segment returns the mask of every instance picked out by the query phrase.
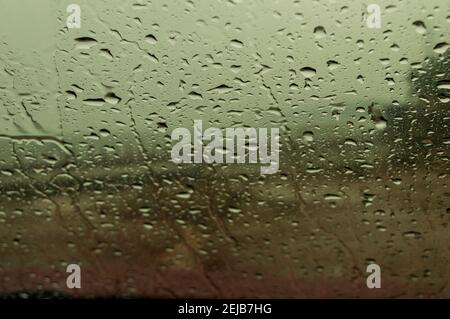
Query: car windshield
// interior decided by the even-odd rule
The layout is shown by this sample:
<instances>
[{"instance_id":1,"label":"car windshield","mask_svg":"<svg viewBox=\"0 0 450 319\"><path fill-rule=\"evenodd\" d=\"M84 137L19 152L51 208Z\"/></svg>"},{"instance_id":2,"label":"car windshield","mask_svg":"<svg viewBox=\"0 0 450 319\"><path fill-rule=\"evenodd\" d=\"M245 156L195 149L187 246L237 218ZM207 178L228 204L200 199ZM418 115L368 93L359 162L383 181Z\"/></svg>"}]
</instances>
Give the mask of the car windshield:
<instances>
[{"instance_id":1,"label":"car windshield","mask_svg":"<svg viewBox=\"0 0 450 319\"><path fill-rule=\"evenodd\" d=\"M258 298L413 297L450 297L449 271L450 251L449 129L450 77L450 12L448 0L408 1L378 0L372 3L360 0L213 0L107 0L2 0L0 22L0 296L33 297ZM383 287L379 289L370 269L381 271Z\"/></svg>"}]
</instances>

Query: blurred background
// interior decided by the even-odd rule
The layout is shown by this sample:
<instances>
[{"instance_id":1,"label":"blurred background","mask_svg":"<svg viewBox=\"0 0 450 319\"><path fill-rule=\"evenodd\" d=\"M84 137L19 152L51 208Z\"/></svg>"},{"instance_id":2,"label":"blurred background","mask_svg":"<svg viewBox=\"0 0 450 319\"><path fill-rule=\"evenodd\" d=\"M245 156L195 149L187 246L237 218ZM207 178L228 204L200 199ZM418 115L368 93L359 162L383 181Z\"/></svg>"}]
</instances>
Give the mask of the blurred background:
<instances>
[{"instance_id":1,"label":"blurred background","mask_svg":"<svg viewBox=\"0 0 450 319\"><path fill-rule=\"evenodd\" d=\"M97 1L3 0L0 16L0 288L1 296L146 297L268 298L357 297L450 297L450 239L449 142L450 64L449 60L450 8L447 0L376 1L381 9L381 29L367 27L367 1L335 0L203 0L173 1L119 0ZM260 164L175 164L170 161L171 132L178 127L190 128L200 118L206 127L230 127L281 128L280 169L275 175L260 175ZM382 270L382 289L370 289L366 285L366 265L376 262ZM66 265L76 263L82 269L82 289L66 288ZM80 7L81 28L67 28L67 5L75 3Z\"/></svg>"}]
</instances>

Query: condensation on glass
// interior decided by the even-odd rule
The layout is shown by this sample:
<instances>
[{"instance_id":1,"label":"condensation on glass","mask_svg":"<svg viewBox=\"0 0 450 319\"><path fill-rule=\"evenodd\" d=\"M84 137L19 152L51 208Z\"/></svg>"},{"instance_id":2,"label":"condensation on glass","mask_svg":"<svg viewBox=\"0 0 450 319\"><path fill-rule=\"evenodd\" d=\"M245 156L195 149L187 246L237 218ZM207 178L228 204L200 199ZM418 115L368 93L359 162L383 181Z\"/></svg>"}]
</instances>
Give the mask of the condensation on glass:
<instances>
[{"instance_id":1,"label":"condensation on glass","mask_svg":"<svg viewBox=\"0 0 450 319\"><path fill-rule=\"evenodd\" d=\"M449 126L450 80L450 9L446 0L410 1L379 1L381 28L368 27L366 1L285 1L277 0L169 1L3 0L0 19L0 293L6 295L21 292L21 296L50 293L83 296L210 297L403 297L450 297L449 270L450 255ZM178 127L192 128L194 120L202 120L204 127L263 127L280 129L280 168L274 175L261 175L257 164L175 164L170 160L171 132ZM382 267L382 290L366 288L366 267L373 262ZM79 264L82 272L82 289L66 288L66 265ZM77 4L81 10L79 27L67 27L68 5Z\"/></svg>"}]
</instances>

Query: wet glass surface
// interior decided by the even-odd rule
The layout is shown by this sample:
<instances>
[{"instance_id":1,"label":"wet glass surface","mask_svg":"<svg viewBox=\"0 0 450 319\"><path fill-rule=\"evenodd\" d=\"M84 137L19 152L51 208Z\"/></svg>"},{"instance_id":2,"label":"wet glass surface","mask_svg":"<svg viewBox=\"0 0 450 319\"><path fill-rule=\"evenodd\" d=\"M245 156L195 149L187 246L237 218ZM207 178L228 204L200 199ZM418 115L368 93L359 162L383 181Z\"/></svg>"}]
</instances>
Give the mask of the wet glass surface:
<instances>
[{"instance_id":1,"label":"wet glass surface","mask_svg":"<svg viewBox=\"0 0 450 319\"><path fill-rule=\"evenodd\" d=\"M75 296L226 297L450 297L449 270L450 255L449 126L450 80L449 44L450 38L450 11L448 1L376 1L381 10L381 28L368 28L366 1L289 1L285 0L171 1L76 1L80 8L81 27L69 28L67 7L75 1L25 0L3 0L0 21L0 293L44 294L48 291ZM172 132L179 127L192 130L195 120L202 120L204 128L280 128L279 170L273 174L260 174L260 164L236 163L175 163L171 160ZM382 268L382 290L366 288L366 267L373 262ZM82 269L82 289L68 289L66 266L77 263Z\"/></svg>"}]
</instances>

